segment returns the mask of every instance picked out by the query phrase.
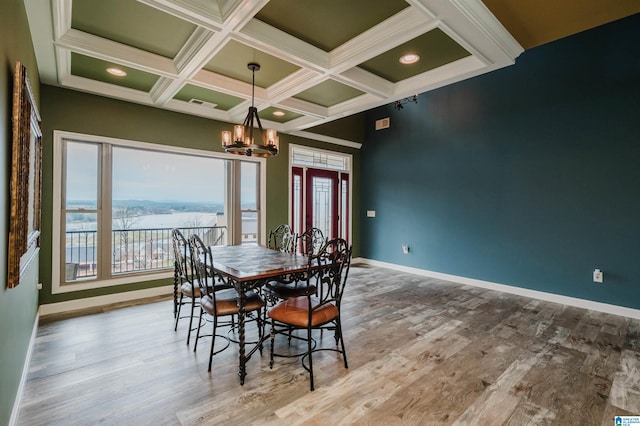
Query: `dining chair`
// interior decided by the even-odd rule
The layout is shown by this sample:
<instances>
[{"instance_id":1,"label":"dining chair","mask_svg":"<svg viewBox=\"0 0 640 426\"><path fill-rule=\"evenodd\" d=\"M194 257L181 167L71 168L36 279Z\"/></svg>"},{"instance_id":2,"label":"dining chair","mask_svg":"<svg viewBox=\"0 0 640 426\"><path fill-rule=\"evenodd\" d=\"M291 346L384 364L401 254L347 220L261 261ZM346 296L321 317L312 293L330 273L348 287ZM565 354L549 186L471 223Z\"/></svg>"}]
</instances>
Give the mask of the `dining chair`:
<instances>
[{"instance_id":1,"label":"dining chair","mask_svg":"<svg viewBox=\"0 0 640 426\"><path fill-rule=\"evenodd\" d=\"M194 273L189 243L182 233L177 229L173 228L171 232L174 260L174 310L175 324L174 331L177 331L179 320L183 318L189 318L189 322L187 338L187 345L190 341L190 336L193 329L193 322L195 307L200 298L200 288L194 285ZM185 304L190 304L190 315L181 317L181 309Z\"/></svg>"},{"instance_id":2,"label":"dining chair","mask_svg":"<svg viewBox=\"0 0 640 426\"><path fill-rule=\"evenodd\" d=\"M303 296L310 292L315 293L315 286L306 286L306 277L293 275L280 280L268 282L265 287L269 300L274 304L281 300L285 300L292 297ZM295 242L291 245L291 249L295 252L308 256L318 252L320 248L324 245L325 241L322 231L318 228L313 227L308 229L302 234L294 238Z\"/></svg>"},{"instance_id":3,"label":"dining chair","mask_svg":"<svg viewBox=\"0 0 640 426\"><path fill-rule=\"evenodd\" d=\"M240 312L239 296L235 289L229 286L215 270L211 250L202 240L199 236L194 234L190 238L189 242L194 261L195 281L199 284L201 294L199 324L203 324L202 318L205 313L212 317L211 321L213 325L211 346L209 360L208 371L211 372L213 356L228 347L231 340L227 336L216 334L218 326L230 326L232 331L235 324L233 318ZM262 342L263 330L261 311L264 306L264 302L260 296L253 292L246 293L244 310L247 317L245 324L251 321L256 321L258 328L259 341ZM216 337L221 337L227 341L226 347L214 351ZM204 337L199 335L202 325L197 328L196 340L193 351L196 351L199 338ZM219 319L227 317L227 321L220 322ZM258 315L252 317L254 312Z\"/></svg>"},{"instance_id":4,"label":"dining chair","mask_svg":"<svg viewBox=\"0 0 640 426\"><path fill-rule=\"evenodd\" d=\"M274 229L269 232L268 242L267 246L272 249L279 250L285 252L293 252L295 248L294 246L296 238L294 233L292 233L290 226L287 224L281 224Z\"/></svg>"},{"instance_id":5,"label":"dining chair","mask_svg":"<svg viewBox=\"0 0 640 426\"><path fill-rule=\"evenodd\" d=\"M342 354L345 368L348 368L347 359L342 330L340 309L342 296L349 271L352 249L344 239L337 238L329 241L315 254L309 256L307 279L307 287L316 286L316 292L307 291L307 295L289 298L279 303L269 310L268 315L271 319L270 344L270 369L274 364L274 357L302 356L302 365L310 374L310 390L314 391L313 353L320 351L334 351ZM289 334L292 328L306 331L307 350L303 353L294 355L276 354L274 350L275 334ZM334 330L334 335L336 347L319 347L312 337L312 330L323 330L327 329ZM304 363L305 357L308 361L308 366Z\"/></svg>"},{"instance_id":6,"label":"dining chair","mask_svg":"<svg viewBox=\"0 0 640 426\"><path fill-rule=\"evenodd\" d=\"M316 253L322 248L326 241L326 239L321 229L315 227L311 227L306 230L301 234L296 237L296 241L295 245L298 252L305 255L308 255Z\"/></svg>"},{"instance_id":7,"label":"dining chair","mask_svg":"<svg viewBox=\"0 0 640 426\"><path fill-rule=\"evenodd\" d=\"M290 225L280 225L271 232L269 238L269 248L276 249L293 253L300 253L305 255L324 243L324 238L320 229L316 228L311 228L306 231L300 236L291 233ZM279 302L288 298L306 295L308 291L315 292L315 286L306 286L306 280L305 275L295 274L297 275L286 275L281 277L277 280L270 281L265 284L262 289L262 293L268 306L273 306ZM265 325L267 318L267 309L265 311ZM279 245L275 244L280 241Z\"/></svg>"}]
</instances>

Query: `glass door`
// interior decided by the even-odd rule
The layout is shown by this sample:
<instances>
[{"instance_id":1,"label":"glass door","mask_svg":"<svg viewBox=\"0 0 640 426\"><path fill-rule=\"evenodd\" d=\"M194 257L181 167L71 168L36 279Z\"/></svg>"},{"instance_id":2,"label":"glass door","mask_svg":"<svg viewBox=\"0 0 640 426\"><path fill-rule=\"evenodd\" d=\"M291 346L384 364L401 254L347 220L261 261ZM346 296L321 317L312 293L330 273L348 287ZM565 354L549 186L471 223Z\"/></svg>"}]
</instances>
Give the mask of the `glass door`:
<instances>
[{"instance_id":1,"label":"glass door","mask_svg":"<svg viewBox=\"0 0 640 426\"><path fill-rule=\"evenodd\" d=\"M349 242L351 229L350 217L351 199L351 157L345 154L293 145L291 151L290 224L293 232L300 234L312 227L319 228L326 239L343 238Z\"/></svg>"},{"instance_id":2,"label":"glass door","mask_svg":"<svg viewBox=\"0 0 640 426\"><path fill-rule=\"evenodd\" d=\"M327 239L331 239L338 236L338 173L334 171L311 169L307 169L306 178L306 209L305 224L307 229L313 227L319 228Z\"/></svg>"}]
</instances>

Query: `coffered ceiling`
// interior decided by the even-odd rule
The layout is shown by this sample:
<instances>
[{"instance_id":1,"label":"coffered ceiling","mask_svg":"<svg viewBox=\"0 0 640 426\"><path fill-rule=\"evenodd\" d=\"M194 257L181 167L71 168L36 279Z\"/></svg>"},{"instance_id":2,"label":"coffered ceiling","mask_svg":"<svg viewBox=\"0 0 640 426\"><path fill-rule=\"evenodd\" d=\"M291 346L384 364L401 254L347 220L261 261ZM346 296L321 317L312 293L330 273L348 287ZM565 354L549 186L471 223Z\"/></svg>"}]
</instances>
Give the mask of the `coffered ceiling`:
<instances>
[{"instance_id":1,"label":"coffered ceiling","mask_svg":"<svg viewBox=\"0 0 640 426\"><path fill-rule=\"evenodd\" d=\"M252 90L249 62L258 62L262 67L255 75L255 101L264 127L273 127L282 132L296 132L387 103L513 64L526 47L543 43L517 12L520 2L515 0L486 0L497 15L478 0L109 0L25 0L42 83L229 122L241 122L251 102ZM420 61L407 65L400 63L400 57L409 53L419 55ZM113 66L127 73L119 78L105 72ZM545 0L534 4L552 3L557 0Z\"/></svg>"}]
</instances>

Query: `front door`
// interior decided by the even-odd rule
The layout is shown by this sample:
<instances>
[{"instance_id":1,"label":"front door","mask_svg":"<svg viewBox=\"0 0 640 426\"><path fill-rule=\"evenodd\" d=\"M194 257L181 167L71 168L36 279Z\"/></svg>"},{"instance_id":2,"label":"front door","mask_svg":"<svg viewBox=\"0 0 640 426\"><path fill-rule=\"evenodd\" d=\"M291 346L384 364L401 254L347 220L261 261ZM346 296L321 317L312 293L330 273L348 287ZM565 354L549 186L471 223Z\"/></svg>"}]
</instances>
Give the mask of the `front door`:
<instances>
[{"instance_id":1,"label":"front door","mask_svg":"<svg viewBox=\"0 0 640 426\"><path fill-rule=\"evenodd\" d=\"M322 231L325 238L330 239L334 238L338 236L338 182L339 172L315 169L307 169L306 178L306 210L305 223L306 229L313 227L318 228Z\"/></svg>"},{"instance_id":2,"label":"front door","mask_svg":"<svg viewBox=\"0 0 640 426\"><path fill-rule=\"evenodd\" d=\"M292 221L293 231L299 234L312 227L319 228L327 239L341 237L348 240L349 206L349 173L311 168L292 167Z\"/></svg>"}]
</instances>

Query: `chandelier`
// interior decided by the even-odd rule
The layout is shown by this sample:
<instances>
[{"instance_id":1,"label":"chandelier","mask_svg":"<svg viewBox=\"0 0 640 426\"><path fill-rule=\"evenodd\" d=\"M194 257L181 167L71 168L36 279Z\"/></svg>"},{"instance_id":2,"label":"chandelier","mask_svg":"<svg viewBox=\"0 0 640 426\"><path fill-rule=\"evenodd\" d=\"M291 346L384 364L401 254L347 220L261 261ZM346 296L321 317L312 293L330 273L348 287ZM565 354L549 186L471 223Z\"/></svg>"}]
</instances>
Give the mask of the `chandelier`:
<instances>
[{"instance_id":1,"label":"chandelier","mask_svg":"<svg viewBox=\"0 0 640 426\"><path fill-rule=\"evenodd\" d=\"M246 66L252 71L252 102L247 115L242 125L235 125L233 132L229 131L222 131L221 138L222 146L226 152L239 155L266 157L277 155L279 148L279 139L275 130L271 129L263 130L258 114L257 108L254 106L255 84L255 72L260 69L260 65L256 63L250 63ZM254 132L257 132L258 142L254 137ZM259 127L254 129L254 123Z\"/></svg>"}]
</instances>

